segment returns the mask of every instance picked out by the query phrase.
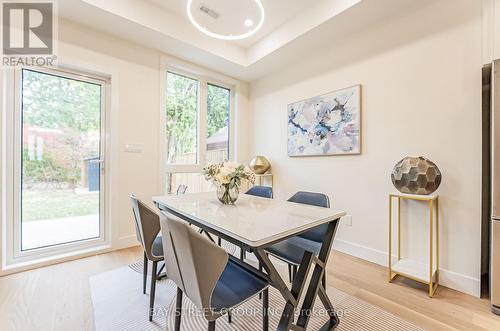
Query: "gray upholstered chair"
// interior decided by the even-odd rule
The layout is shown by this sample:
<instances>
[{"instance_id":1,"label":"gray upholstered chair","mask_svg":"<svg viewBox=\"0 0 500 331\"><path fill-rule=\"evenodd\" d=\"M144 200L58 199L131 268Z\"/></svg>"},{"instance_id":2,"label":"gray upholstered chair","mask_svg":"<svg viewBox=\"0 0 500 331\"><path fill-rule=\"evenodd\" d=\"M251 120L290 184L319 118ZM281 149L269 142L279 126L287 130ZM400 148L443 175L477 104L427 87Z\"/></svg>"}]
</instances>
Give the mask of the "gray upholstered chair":
<instances>
[{"instance_id":1,"label":"gray upholstered chair","mask_svg":"<svg viewBox=\"0 0 500 331\"><path fill-rule=\"evenodd\" d=\"M169 273L169 277L177 286L175 330L180 330L183 292L190 299L197 308L201 310L208 323L208 331L215 331L215 320L258 293L264 292L263 307L263 329L268 330L268 289L269 283L265 275L233 258L223 249L211 241L206 239L180 219L169 213L161 212L160 217L161 231L166 254L169 258L165 260L166 267Z\"/></svg>"},{"instance_id":2,"label":"gray upholstered chair","mask_svg":"<svg viewBox=\"0 0 500 331\"><path fill-rule=\"evenodd\" d=\"M147 274L148 266L148 261L152 261L151 285L150 290L150 303L149 320L152 321L155 295L155 291L157 276L158 278L157 271L158 262L163 260L164 258L162 243L162 238L158 235L160 231L159 215L133 195L130 196L135 222L136 232L137 238L143 247L144 255L143 280L143 293L146 293Z\"/></svg>"},{"instance_id":3,"label":"gray upholstered chair","mask_svg":"<svg viewBox=\"0 0 500 331\"><path fill-rule=\"evenodd\" d=\"M323 224L306 232L275 244L265 249L267 253L283 261L288 263L288 269L290 282L292 282L297 272L297 267L299 266L305 251L308 251L318 256L325 235L328 228L328 224ZM330 202L328 196L321 193L307 192L299 191L287 200L291 202L313 205L319 207L330 208ZM322 282L325 287L326 285L326 277L324 273Z\"/></svg>"}]
</instances>

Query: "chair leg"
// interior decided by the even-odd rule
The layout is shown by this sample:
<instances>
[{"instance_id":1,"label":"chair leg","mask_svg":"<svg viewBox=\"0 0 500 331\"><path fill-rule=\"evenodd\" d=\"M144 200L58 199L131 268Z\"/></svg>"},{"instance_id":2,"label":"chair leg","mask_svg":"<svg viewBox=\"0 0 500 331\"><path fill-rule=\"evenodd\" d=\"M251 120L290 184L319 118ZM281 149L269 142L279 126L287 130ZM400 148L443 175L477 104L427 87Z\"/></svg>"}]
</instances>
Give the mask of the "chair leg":
<instances>
[{"instance_id":1,"label":"chair leg","mask_svg":"<svg viewBox=\"0 0 500 331\"><path fill-rule=\"evenodd\" d=\"M155 289L156 285L156 280L157 266L158 262L157 261L153 261L152 268L151 281L150 300L149 321L152 321L153 317L154 309Z\"/></svg>"},{"instance_id":2,"label":"chair leg","mask_svg":"<svg viewBox=\"0 0 500 331\"><path fill-rule=\"evenodd\" d=\"M183 293L181 289L177 287L176 306L175 325L174 329L175 331L179 331L180 329L181 322L182 306L182 301Z\"/></svg>"},{"instance_id":3,"label":"chair leg","mask_svg":"<svg viewBox=\"0 0 500 331\"><path fill-rule=\"evenodd\" d=\"M292 265L290 264L288 264L288 268L289 282L292 283Z\"/></svg>"},{"instance_id":4,"label":"chair leg","mask_svg":"<svg viewBox=\"0 0 500 331\"><path fill-rule=\"evenodd\" d=\"M263 268L261 263L259 260L259 271L262 272L263 270ZM263 292L259 293L259 299L262 299L262 293Z\"/></svg>"},{"instance_id":5,"label":"chair leg","mask_svg":"<svg viewBox=\"0 0 500 331\"><path fill-rule=\"evenodd\" d=\"M215 321L209 321L208 327L208 331L215 331L215 322L217 321L213 320Z\"/></svg>"},{"instance_id":6,"label":"chair leg","mask_svg":"<svg viewBox=\"0 0 500 331\"><path fill-rule=\"evenodd\" d=\"M218 246L221 246L222 242L222 240L219 236L218 241Z\"/></svg>"},{"instance_id":7,"label":"chair leg","mask_svg":"<svg viewBox=\"0 0 500 331\"><path fill-rule=\"evenodd\" d=\"M262 292L263 296L263 331L268 331L269 325L268 306L269 305L268 300L268 289L267 289Z\"/></svg>"},{"instance_id":8,"label":"chair leg","mask_svg":"<svg viewBox=\"0 0 500 331\"><path fill-rule=\"evenodd\" d=\"M231 312L229 309L227 313L228 323L232 323L232 317Z\"/></svg>"},{"instance_id":9,"label":"chair leg","mask_svg":"<svg viewBox=\"0 0 500 331\"><path fill-rule=\"evenodd\" d=\"M322 279L322 284L324 289L326 290L326 271L324 271Z\"/></svg>"},{"instance_id":10,"label":"chair leg","mask_svg":"<svg viewBox=\"0 0 500 331\"><path fill-rule=\"evenodd\" d=\"M147 274L148 266L148 260L145 252L144 251L143 274L143 294L146 294Z\"/></svg>"},{"instance_id":11,"label":"chair leg","mask_svg":"<svg viewBox=\"0 0 500 331\"><path fill-rule=\"evenodd\" d=\"M296 276L297 272L297 265L293 265L292 268L292 282L293 282Z\"/></svg>"}]
</instances>

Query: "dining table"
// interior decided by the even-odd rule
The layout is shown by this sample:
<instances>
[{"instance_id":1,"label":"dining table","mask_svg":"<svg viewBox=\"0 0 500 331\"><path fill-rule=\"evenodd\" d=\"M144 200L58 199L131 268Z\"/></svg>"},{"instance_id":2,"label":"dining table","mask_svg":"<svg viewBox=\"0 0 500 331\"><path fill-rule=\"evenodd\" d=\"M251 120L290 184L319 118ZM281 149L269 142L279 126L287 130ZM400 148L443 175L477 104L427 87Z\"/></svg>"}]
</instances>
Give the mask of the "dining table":
<instances>
[{"instance_id":1,"label":"dining table","mask_svg":"<svg viewBox=\"0 0 500 331\"><path fill-rule=\"evenodd\" d=\"M203 230L211 241L213 235L223 239L253 253L257 258L272 286L278 290L286 301L276 330L306 330L309 322L316 298L319 298L327 313L329 319L319 330L334 330L339 323L339 318L321 281L327 265L336 231L342 216L347 215L344 211L273 199L241 194L235 204L223 205L217 198L214 192L183 194L153 197L153 202L160 210L170 213ZM291 285L287 285L266 252L266 248L286 239L299 235L326 223L327 229L318 255L305 251L295 277Z\"/></svg>"}]
</instances>

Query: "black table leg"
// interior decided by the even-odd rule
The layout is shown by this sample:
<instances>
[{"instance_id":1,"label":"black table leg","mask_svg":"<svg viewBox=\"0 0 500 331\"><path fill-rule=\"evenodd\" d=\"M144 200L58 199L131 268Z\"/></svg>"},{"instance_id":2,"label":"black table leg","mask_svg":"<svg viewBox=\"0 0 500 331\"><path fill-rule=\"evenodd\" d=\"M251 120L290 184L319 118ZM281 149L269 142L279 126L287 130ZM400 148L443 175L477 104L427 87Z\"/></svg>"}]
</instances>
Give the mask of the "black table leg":
<instances>
[{"instance_id":1,"label":"black table leg","mask_svg":"<svg viewBox=\"0 0 500 331\"><path fill-rule=\"evenodd\" d=\"M289 300L294 303L295 307L297 305L297 301L288 288L287 284L285 283L265 252L262 248L257 248L253 250L255 255L266 272L269 278L271 285L280 291L285 300Z\"/></svg>"},{"instance_id":2,"label":"black table leg","mask_svg":"<svg viewBox=\"0 0 500 331\"><path fill-rule=\"evenodd\" d=\"M324 325L323 325L322 329L327 330L332 330L338 325L340 321L336 312L330 300L327 295L326 291L326 287L320 286L318 293L318 295L328 313L330 317L329 321Z\"/></svg>"},{"instance_id":3,"label":"black table leg","mask_svg":"<svg viewBox=\"0 0 500 331\"><path fill-rule=\"evenodd\" d=\"M262 292L263 296L263 323L262 330L264 331L268 331L269 327L269 323L268 308L269 304L268 297L268 289L266 289Z\"/></svg>"},{"instance_id":4,"label":"black table leg","mask_svg":"<svg viewBox=\"0 0 500 331\"><path fill-rule=\"evenodd\" d=\"M244 261L246 258L246 251L244 246L240 246L240 260Z\"/></svg>"},{"instance_id":5,"label":"black table leg","mask_svg":"<svg viewBox=\"0 0 500 331\"><path fill-rule=\"evenodd\" d=\"M290 330L291 326L292 326L296 308L303 291L306 284L306 278L309 272L312 265L313 259L313 255L309 252L305 252L298 270L293 281L291 291L292 296L295 298L295 302L288 300L283 311L282 316L278 325L278 330Z\"/></svg>"},{"instance_id":6,"label":"black table leg","mask_svg":"<svg viewBox=\"0 0 500 331\"><path fill-rule=\"evenodd\" d=\"M318 290L323 287L321 283L330 254L333 241L338 224L338 220L329 223L327 232L320 250L313 272L301 309L296 325L300 328L306 329L309 322L311 309L313 308L315 299L319 292L320 292L320 298L325 308L329 312L330 320L325 325L329 330L335 328L339 321L333 307L328 299L326 291L320 291Z\"/></svg>"}]
</instances>

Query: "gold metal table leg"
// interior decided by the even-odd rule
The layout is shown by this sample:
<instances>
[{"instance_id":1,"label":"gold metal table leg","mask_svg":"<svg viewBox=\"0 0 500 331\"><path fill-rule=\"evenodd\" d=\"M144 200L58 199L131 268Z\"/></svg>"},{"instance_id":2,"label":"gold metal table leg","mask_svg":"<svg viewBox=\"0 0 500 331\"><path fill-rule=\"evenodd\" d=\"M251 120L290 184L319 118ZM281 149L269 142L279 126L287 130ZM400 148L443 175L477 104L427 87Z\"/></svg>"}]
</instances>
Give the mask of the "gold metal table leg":
<instances>
[{"instance_id":1,"label":"gold metal table leg","mask_svg":"<svg viewBox=\"0 0 500 331\"><path fill-rule=\"evenodd\" d=\"M430 215L429 213L430 233L430 251L429 258L430 256L429 265L429 297L432 297L433 291L433 257L434 253L433 248L433 202L431 199L429 202L429 209Z\"/></svg>"},{"instance_id":2,"label":"gold metal table leg","mask_svg":"<svg viewBox=\"0 0 500 331\"><path fill-rule=\"evenodd\" d=\"M392 251L391 253L392 235L392 196L389 196L389 203L388 207L389 211L389 232L388 236L389 240L388 239L389 244L388 251L388 266L389 272L388 277L388 281L391 282L392 278L391 261L391 257Z\"/></svg>"},{"instance_id":3,"label":"gold metal table leg","mask_svg":"<svg viewBox=\"0 0 500 331\"><path fill-rule=\"evenodd\" d=\"M436 199L435 207L436 211L436 249L436 289L438 285L439 287L439 199L440 198Z\"/></svg>"},{"instance_id":4,"label":"gold metal table leg","mask_svg":"<svg viewBox=\"0 0 500 331\"><path fill-rule=\"evenodd\" d=\"M398 255L398 261L401 260L401 220L401 199L402 198L398 197L398 202L397 206L398 210L398 235L397 239L398 243L398 252L397 257Z\"/></svg>"}]
</instances>

